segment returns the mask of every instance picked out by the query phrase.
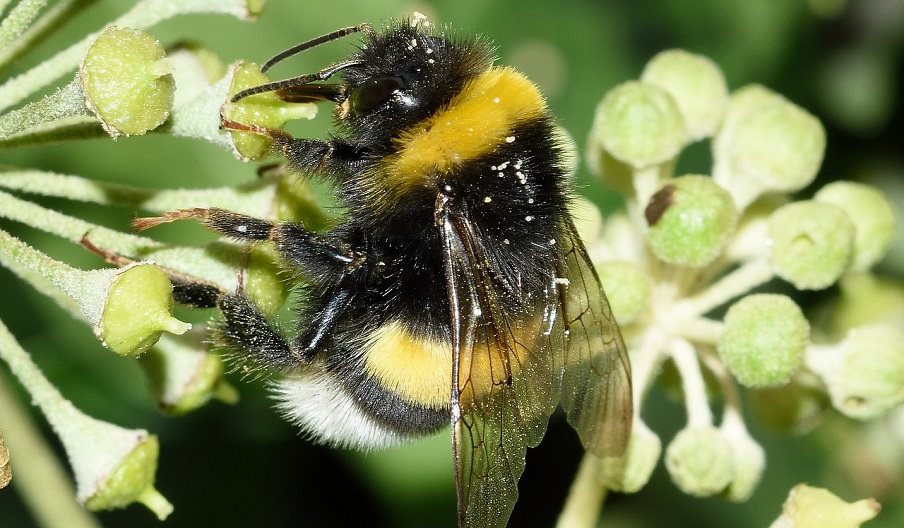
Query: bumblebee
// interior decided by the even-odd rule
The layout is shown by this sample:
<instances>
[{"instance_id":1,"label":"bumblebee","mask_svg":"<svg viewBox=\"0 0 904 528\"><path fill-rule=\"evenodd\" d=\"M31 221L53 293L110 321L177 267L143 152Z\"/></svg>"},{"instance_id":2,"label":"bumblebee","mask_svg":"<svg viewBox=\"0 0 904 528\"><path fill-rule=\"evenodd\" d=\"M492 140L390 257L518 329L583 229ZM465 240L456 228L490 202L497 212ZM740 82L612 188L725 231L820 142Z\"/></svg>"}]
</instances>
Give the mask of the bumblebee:
<instances>
[{"instance_id":1,"label":"bumblebee","mask_svg":"<svg viewBox=\"0 0 904 528\"><path fill-rule=\"evenodd\" d=\"M539 444L552 412L560 402L586 449L600 457L621 454L629 436L632 411L630 368L625 348L596 273L568 212L572 191L555 121L537 87L513 68L494 66L494 50L484 39L455 37L446 30L436 31L416 19L391 23L379 32L364 24L335 31L286 50L264 65L263 70L300 51L359 32L364 39L351 56L318 72L258 86L234 95L233 101L271 91L287 101L332 101L337 133L327 140L293 138L283 132L225 121L225 127L267 135L294 170L330 180L348 213L329 231L316 233L294 223L273 223L219 209L190 209L136 222L139 229L182 218L194 218L227 238L250 243L273 243L287 268L306 279L292 337L288 337L241 292L208 294L186 283L177 286L177 295L190 303L216 305L223 314L216 339L252 362L285 375L272 385L282 412L314 440L345 447L380 448L432 434L451 423L460 526L485 527L505 525L515 503L527 447Z\"/></svg>"}]
</instances>

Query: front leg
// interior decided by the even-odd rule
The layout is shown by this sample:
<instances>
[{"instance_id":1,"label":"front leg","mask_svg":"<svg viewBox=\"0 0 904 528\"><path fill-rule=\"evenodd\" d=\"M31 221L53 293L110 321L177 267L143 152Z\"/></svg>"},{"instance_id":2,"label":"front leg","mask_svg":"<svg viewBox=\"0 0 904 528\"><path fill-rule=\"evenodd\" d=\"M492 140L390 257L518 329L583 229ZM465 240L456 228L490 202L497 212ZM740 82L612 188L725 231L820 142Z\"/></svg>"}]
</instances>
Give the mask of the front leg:
<instances>
[{"instance_id":1,"label":"front leg","mask_svg":"<svg viewBox=\"0 0 904 528\"><path fill-rule=\"evenodd\" d=\"M301 271L305 275L314 277L337 276L362 265L364 257L350 248L337 245L318 234L310 231L299 225L288 223L275 223L217 208L196 208L172 211L157 217L136 218L133 222L133 227L138 230L144 230L161 224L183 219L196 219L210 229L235 240L245 242L272 241L282 257Z\"/></svg>"},{"instance_id":2,"label":"front leg","mask_svg":"<svg viewBox=\"0 0 904 528\"><path fill-rule=\"evenodd\" d=\"M306 173L332 176L344 179L356 173L360 166L372 155L369 150L355 147L346 142L336 138L326 141L313 139L295 138L282 130L241 123L223 118L222 125L225 129L256 134L266 137L272 143L274 150L281 152L292 167Z\"/></svg>"}]
</instances>

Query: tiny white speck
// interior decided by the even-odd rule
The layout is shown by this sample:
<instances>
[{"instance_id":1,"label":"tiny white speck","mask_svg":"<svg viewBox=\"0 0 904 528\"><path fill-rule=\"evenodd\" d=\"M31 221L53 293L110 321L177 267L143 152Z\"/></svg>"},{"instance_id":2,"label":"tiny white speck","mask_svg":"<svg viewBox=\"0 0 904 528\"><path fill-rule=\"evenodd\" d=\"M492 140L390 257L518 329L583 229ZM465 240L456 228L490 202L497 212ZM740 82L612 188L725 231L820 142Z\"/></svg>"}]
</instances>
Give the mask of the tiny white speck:
<instances>
[{"instance_id":1,"label":"tiny white speck","mask_svg":"<svg viewBox=\"0 0 904 528\"><path fill-rule=\"evenodd\" d=\"M529 215L524 217L525 221L529 222L533 220L534 218L533 216Z\"/></svg>"},{"instance_id":2,"label":"tiny white speck","mask_svg":"<svg viewBox=\"0 0 904 528\"><path fill-rule=\"evenodd\" d=\"M498 104L499 102L500 104L501 99L499 97L495 97L493 100L493 102Z\"/></svg>"},{"instance_id":3,"label":"tiny white speck","mask_svg":"<svg viewBox=\"0 0 904 528\"><path fill-rule=\"evenodd\" d=\"M480 306L475 306L473 310L473 314L478 317L482 315L482 310L478 307Z\"/></svg>"},{"instance_id":4,"label":"tiny white speck","mask_svg":"<svg viewBox=\"0 0 904 528\"><path fill-rule=\"evenodd\" d=\"M503 239L503 243L509 245L507 244L511 244L510 243L509 239L505 238L507 239Z\"/></svg>"},{"instance_id":5,"label":"tiny white speck","mask_svg":"<svg viewBox=\"0 0 904 528\"><path fill-rule=\"evenodd\" d=\"M435 62L436 61L432 59L428 59L428 63L430 64L434 64Z\"/></svg>"},{"instance_id":6,"label":"tiny white speck","mask_svg":"<svg viewBox=\"0 0 904 528\"><path fill-rule=\"evenodd\" d=\"M524 176L524 174L520 171L516 171L516 176L520 177L518 178L523 178Z\"/></svg>"},{"instance_id":7,"label":"tiny white speck","mask_svg":"<svg viewBox=\"0 0 904 528\"><path fill-rule=\"evenodd\" d=\"M516 169L520 169L522 165L522 161L521 159L517 159L514 165L515 170Z\"/></svg>"},{"instance_id":8,"label":"tiny white speck","mask_svg":"<svg viewBox=\"0 0 904 528\"><path fill-rule=\"evenodd\" d=\"M416 47L418 45L418 41L416 39L412 39L411 41L411 45L412 47Z\"/></svg>"},{"instance_id":9,"label":"tiny white speck","mask_svg":"<svg viewBox=\"0 0 904 528\"><path fill-rule=\"evenodd\" d=\"M239 225L235 227L236 231L240 232L241 233L246 233L248 229L248 226L244 225Z\"/></svg>"},{"instance_id":10,"label":"tiny white speck","mask_svg":"<svg viewBox=\"0 0 904 528\"><path fill-rule=\"evenodd\" d=\"M444 190L447 191L447 192L452 190L452 187L450 185L446 184L444 187Z\"/></svg>"},{"instance_id":11,"label":"tiny white speck","mask_svg":"<svg viewBox=\"0 0 904 528\"><path fill-rule=\"evenodd\" d=\"M504 175L504 173L503 172L499 172L498 175L499 177L503 177Z\"/></svg>"},{"instance_id":12,"label":"tiny white speck","mask_svg":"<svg viewBox=\"0 0 904 528\"><path fill-rule=\"evenodd\" d=\"M491 166L491 170L494 171L498 170L498 167L496 165L492 165L494 166Z\"/></svg>"},{"instance_id":13,"label":"tiny white speck","mask_svg":"<svg viewBox=\"0 0 904 528\"><path fill-rule=\"evenodd\" d=\"M498 166L498 167L499 170L503 170L507 168L510 163L511 162L507 161Z\"/></svg>"},{"instance_id":14,"label":"tiny white speck","mask_svg":"<svg viewBox=\"0 0 904 528\"><path fill-rule=\"evenodd\" d=\"M569 336L570 334L570 330L565 329L564 334L565 336Z\"/></svg>"},{"instance_id":15,"label":"tiny white speck","mask_svg":"<svg viewBox=\"0 0 904 528\"><path fill-rule=\"evenodd\" d=\"M549 242L550 245L554 245L556 244L556 240L553 238L554 239L550 239Z\"/></svg>"},{"instance_id":16,"label":"tiny white speck","mask_svg":"<svg viewBox=\"0 0 904 528\"><path fill-rule=\"evenodd\" d=\"M515 140L515 136L509 136L505 138L505 141L508 143L513 143Z\"/></svg>"},{"instance_id":17,"label":"tiny white speck","mask_svg":"<svg viewBox=\"0 0 904 528\"><path fill-rule=\"evenodd\" d=\"M533 204L534 203L534 199L533 198L529 198L528 201L529 204Z\"/></svg>"},{"instance_id":18,"label":"tiny white speck","mask_svg":"<svg viewBox=\"0 0 904 528\"><path fill-rule=\"evenodd\" d=\"M568 285L570 284L570 280L566 278L558 277L557 276L554 280L555 284Z\"/></svg>"},{"instance_id":19,"label":"tiny white speck","mask_svg":"<svg viewBox=\"0 0 904 528\"><path fill-rule=\"evenodd\" d=\"M489 196L485 196L483 200L484 203L490 203L492 200L493 199Z\"/></svg>"},{"instance_id":20,"label":"tiny white speck","mask_svg":"<svg viewBox=\"0 0 904 528\"><path fill-rule=\"evenodd\" d=\"M385 266L385 262L384 261L380 261L376 264L379 266Z\"/></svg>"},{"instance_id":21,"label":"tiny white speck","mask_svg":"<svg viewBox=\"0 0 904 528\"><path fill-rule=\"evenodd\" d=\"M431 48L427 48L426 51L427 54L431 54L433 53L433 49Z\"/></svg>"}]
</instances>

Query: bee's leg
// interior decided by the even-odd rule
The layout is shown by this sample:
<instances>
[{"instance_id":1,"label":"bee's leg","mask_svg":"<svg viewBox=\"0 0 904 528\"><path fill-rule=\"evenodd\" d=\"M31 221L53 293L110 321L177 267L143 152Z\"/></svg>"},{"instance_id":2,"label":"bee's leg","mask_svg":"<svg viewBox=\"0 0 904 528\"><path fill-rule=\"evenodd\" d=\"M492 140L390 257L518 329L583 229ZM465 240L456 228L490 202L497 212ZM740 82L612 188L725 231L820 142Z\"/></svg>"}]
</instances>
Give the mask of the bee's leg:
<instances>
[{"instance_id":1,"label":"bee's leg","mask_svg":"<svg viewBox=\"0 0 904 528\"><path fill-rule=\"evenodd\" d=\"M272 143L274 150L281 152L289 162L292 167L303 172L322 174L341 178L345 178L353 174L356 168L369 154L366 150L354 147L347 143L337 139L333 139L326 141L314 139L294 138L285 131L256 125L250 125L224 119L221 124L225 129L251 133L263 136L269 139Z\"/></svg>"},{"instance_id":2,"label":"bee's leg","mask_svg":"<svg viewBox=\"0 0 904 528\"><path fill-rule=\"evenodd\" d=\"M305 362L305 358L289 344L278 328L273 325L253 302L242 293L222 295L216 303L224 319L214 328L214 341L220 346L243 353L256 364L275 369L293 367Z\"/></svg>"},{"instance_id":3,"label":"bee's leg","mask_svg":"<svg viewBox=\"0 0 904 528\"><path fill-rule=\"evenodd\" d=\"M289 223L275 223L220 209L180 209L159 217L138 219L133 223L138 230L180 219L195 218L211 229L234 239L247 242L272 241L283 258L300 270L304 275L317 278L324 287L325 295L316 312L310 314L311 325L295 339L293 347L286 347L285 360L310 359L351 303L365 275L364 256L348 248L339 247L325 238L298 225ZM223 334L227 342L234 343L233 347L249 351L255 356L273 359L266 363L279 364L277 356L273 351L285 341L275 330L260 336L251 334L249 330L267 323L264 317L246 298L239 296L224 296L217 303L223 312L225 321ZM187 293L204 297L203 289Z\"/></svg>"},{"instance_id":4,"label":"bee's leg","mask_svg":"<svg viewBox=\"0 0 904 528\"><path fill-rule=\"evenodd\" d=\"M177 220L193 218L199 220L207 227L230 238L243 242L272 241L283 258L300 268L304 274L312 276L338 276L344 274L348 268L358 268L364 257L348 248L339 247L319 234L310 231L299 225L290 223L275 223L216 208L197 208L172 211L157 217L138 218L133 221L133 227L142 230Z\"/></svg>"}]
</instances>

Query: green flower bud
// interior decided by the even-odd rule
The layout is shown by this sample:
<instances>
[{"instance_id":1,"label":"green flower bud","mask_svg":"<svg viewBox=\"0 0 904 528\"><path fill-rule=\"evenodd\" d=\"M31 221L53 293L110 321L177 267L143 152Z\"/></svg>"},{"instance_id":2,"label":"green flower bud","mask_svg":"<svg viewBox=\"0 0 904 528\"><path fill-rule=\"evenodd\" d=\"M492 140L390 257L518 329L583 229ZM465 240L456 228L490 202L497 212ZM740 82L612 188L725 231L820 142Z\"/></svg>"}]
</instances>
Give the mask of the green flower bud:
<instances>
[{"instance_id":1,"label":"green flower bud","mask_svg":"<svg viewBox=\"0 0 904 528\"><path fill-rule=\"evenodd\" d=\"M159 445L156 436L148 435L143 438L119 463L91 495L80 499L88 510L97 511L123 508L136 501L144 504L156 514L159 520L164 520L173 510L172 506L153 486L157 464Z\"/></svg>"},{"instance_id":2,"label":"green flower bud","mask_svg":"<svg viewBox=\"0 0 904 528\"><path fill-rule=\"evenodd\" d=\"M158 41L146 33L135 29L110 27L99 35L89 49L79 69L79 74L86 97L88 107L100 120L104 128L111 136L143 134L161 125L168 117L173 104L175 83L163 49Z\"/></svg>"},{"instance_id":3,"label":"green flower bud","mask_svg":"<svg viewBox=\"0 0 904 528\"><path fill-rule=\"evenodd\" d=\"M800 484L792 489L783 507L782 515L772 524L770 528L857 528L863 523L875 517L879 512L881 508L880 504L873 499L865 499L852 503L847 503L827 490Z\"/></svg>"},{"instance_id":4,"label":"green flower bud","mask_svg":"<svg viewBox=\"0 0 904 528\"><path fill-rule=\"evenodd\" d=\"M739 423L738 426L724 426L720 429L731 447L734 472L733 478L723 493L728 500L735 502L745 502L750 498L759 483L766 465L765 451L748 433Z\"/></svg>"},{"instance_id":5,"label":"green flower bud","mask_svg":"<svg viewBox=\"0 0 904 528\"><path fill-rule=\"evenodd\" d=\"M95 332L105 345L118 354L136 356L141 354L153 345L164 331L179 335L190 329L191 325L174 318L170 313L173 307L172 286L167 276L158 266L147 263L136 263L118 270L110 284L102 314L95 328Z\"/></svg>"},{"instance_id":6,"label":"green flower bud","mask_svg":"<svg viewBox=\"0 0 904 528\"><path fill-rule=\"evenodd\" d=\"M745 297L731 306L724 318L724 328L718 343L718 350L723 362L739 382L746 387L768 387L787 383L803 362L803 354L809 342L810 326L799 307L788 296L772 294L753 294Z\"/></svg>"},{"instance_id":7,"label":"green flower bud","mask_svg":"<svg viewBox=\"0 0 904 528\"><path fill-rule=\"evenodd\" d=\"M904 331L894 327L881 324L852 329L840 346L841 359L838 367L825 378L834 407L846 415L856 419L866 420L881 416L904 401Z\"/></svg>"},{"instance_id":8,"label":"green flower bud","mask_svg":"<svg viewBox=\"0 0 904 528\"><path fill-rule=\"evenodd\" d=\"M684 493L697 497L706 497L720 493L729 485L734 477L733 456L731 446L718 429L711 426L686 427L678 433L667 448L665 460L666 467L673 481Z\"/></svg>"},{"instance_id":9,"label":"green flower bud","mask_svg":"<svg viewBox=\"0 0 904 528\"><path fill-rule=\"evenodd\" d=\"M269 129L279 129L288 121L296 119L312 119L316 114L316 106L312 103L297 104L284 102L273 92L266 92L244 98L236 102L227 102L222 109L223 118L247 125L263 127ZM268 153L271 141L265 136L249 132L232 130L230 133L236 155L244 160L257 159ZM256 64L240 62L229 68L232 78L229 91L230 96L242 90L269 82L268 78L262 73Z\"/></svg>"},{"instance_id":10,"label":"green flower bud","mask_svg":"<svg viewBox=\"0 0 904 528\"><path fill-rule=\"evenodd\" d=\"M617 321L621 325L627 325L637 320L646 309L649 303L652 292L652 285L650 277L638 267L636 263L624 261L606 261L596 264L596 268Z\"/></svg>"},{"instance_id":11,"label":"green flower bud","mask_svg":"<svg viewBox=\"0 0 904 528\"><path fill-rule=\"evenodd\" d=\"M676 157L687 141L687 133L678 106L666 91L658 87L635 81L630 81L617 86L607 94L597 108L595 118L596 125L594 139L616 159L635 168L642 168L667 162Z\"/></svg>"},{"instance_id":12,"label":"green flower bud","mask_svg":"<svg viewBox=\"0 0 904 528\"><path fill-rule=\"evenodd\" d=\"M714 177L719 184L732 192L740 208L744 208L763 192L794 192L808 185L814 178L822 162L826 139L825 132L820 121L804 110L762 86L752 85L737 91L731 98L723 123L713 142Z\"/></svg>"},{"instance_id":13,"label":"green flower bud","mask_svg":"<svg viewBox=\"0 0 904 528\"><path fill-rule=\"evenodd\" d=\"M645 210L645 216L650 227L647 236L649 246L657 257L668 263L694 267L702 267L712 262L722 251L735 229L738 215L730 195L710 178L702 175L687 175L669 181L653 195Z\"/></svg>"},{"instance_id":14,"label":"green flower bud","mask_svg":"<svg viewBox=\"0 0 904 528\"><path fill-rule=\"evenodd\" d=\"M662 88L670 94L676 103L681 113L691 141L696 141L712 135L721 120L728 102L728 90L724 76L719 67L709 58L678 49L660 52L647 63L641 77L642 81Z\"/></svg>"},{"instance_id":15,"label":"green flower bud","mask_svg":"<svg viewBox=\"0 0 904 528\"><path fill-rule=\"evenodd\" d=\"M183 415L204 405L213 397L228 403L235 403L238 398L237 392L223 379L224 367L219 356L207 352L206 345L202 342L203 334L196 333L192 335L185 335L178 337L165 336L139 360L147 378L151 392L159 408L164 412L171 415Z\"/></svg>"},{"instance_id":16,"label":"green flower bud","mask_svg":"<svg viewBox=\"0 0 904 528\"><path fill-rule=\"evenodd\" d=\"M826 410L830 407L830 401L821 385L806 382L796 377L785 385L748 391L748 400L751 411L758 423L776 431L787 434L800 435L810 432L821 422Z\"/></svg>"},{"instance_id":17,"label":"green flower bud","mask_svg":"<svg viewBox=\"0 0 904 528\"><path fill-rule=\"evenodd\" d=\"M659 437L640 420L635 420L631 432L631 436L625 454L620 457L601 458L600 477L604 485L610 489L625 493L634 493L640 490L649 480L662 452L662 446Z\"/></svg>"},{"instance_id":18,"label":"green flower bud","mask_svg":"<svg viewBox=\"0 0 904 528\"><path fill-rule=\"evenodd\" d=\"M12 471L10 461L10 456L9 451L5 443L2 432L0 432L0 489L6 487L12 479Z\"/></svg>"},{"instance_id":19,"label":"green flower bud","mask_svg":"<svg viewBox=\"0 0 904 528\"><path fill-rule=\"evenodd\" d=\"M891 244L895 234L896 220L892 204L874 187L860 183L840 181L828 184L817 192L814 199L819 202L836 205L847 213L854 226L854 253L851 267L852 271L867 271L883 257Z\"/></svg>"},{"instance_id":20,"label":"green flower bud","mask_svg":"<svg viewBox=\"0 0 904 528\"><path fill-rule=\"evenodd\" d=\"M833 205L808 200L788 204L778 209L770 218L769 235L771 242L770 262L776 274L801 290L809 289L816 290L825 288L835 283L850 264L854 240L854 227L846 213L841 209Z\"/></svg>"}]
</instances>

